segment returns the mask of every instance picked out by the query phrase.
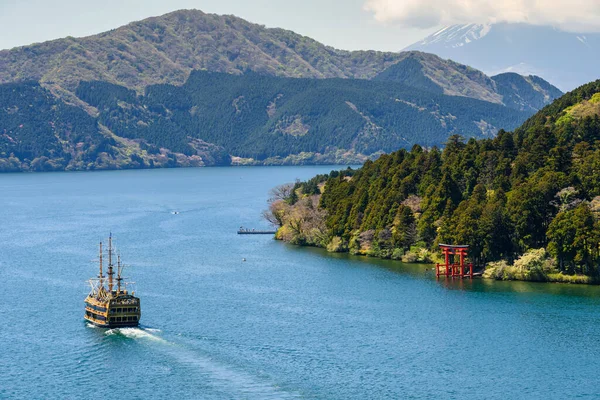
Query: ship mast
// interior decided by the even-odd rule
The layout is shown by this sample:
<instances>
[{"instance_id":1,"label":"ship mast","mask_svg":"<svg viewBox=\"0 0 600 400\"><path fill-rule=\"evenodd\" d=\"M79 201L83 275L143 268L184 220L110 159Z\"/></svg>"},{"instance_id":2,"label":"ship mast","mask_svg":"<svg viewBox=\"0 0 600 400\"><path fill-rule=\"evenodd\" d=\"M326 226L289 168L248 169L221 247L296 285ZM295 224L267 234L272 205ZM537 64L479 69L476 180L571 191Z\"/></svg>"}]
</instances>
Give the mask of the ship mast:
<instances>
[{"instance_id":1,"label":"ship mast","mask_svg":"<svg viewBox=\"0 0 600 400\"><path fill-rule=\"evenodd\" d=\"M112 293L113 289L113 275L114 275L112 259L112 234L110 234L109 239L108 255L109 259L108 270L108 289L109 293Z\"/></svg>"},{"instance_id":2,"label":"ship mast","mask_svg":"<svg viewBox=\"0 0 600 400\"><path fill-rule=\"evenodd\" d=\"M98 276L100 284L100 287L102 287L104 282L103 279L104 279L103 272L103 259L102 242L100 242L99 261L99 274Z\"/></svg>"},{"instance_id":3,"label":"ship mast","mask_svg":"<svg viewBox=\"0 0 600 400\"><path fill-rule=\"evenodd\" d=\"M117 294L120 294L121 292L121 283L123 279L121 276L122 269L121 258L119 253L118 256L117 275Z\"/></svg>"}]
</instances>

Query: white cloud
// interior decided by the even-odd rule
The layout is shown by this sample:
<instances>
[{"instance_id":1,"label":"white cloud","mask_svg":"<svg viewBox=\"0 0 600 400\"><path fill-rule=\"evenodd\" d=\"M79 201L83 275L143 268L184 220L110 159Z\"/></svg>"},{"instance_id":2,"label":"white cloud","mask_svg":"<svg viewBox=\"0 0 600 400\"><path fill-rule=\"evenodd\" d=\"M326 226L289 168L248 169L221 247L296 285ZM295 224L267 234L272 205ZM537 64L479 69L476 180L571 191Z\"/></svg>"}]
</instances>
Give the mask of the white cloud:
<instances>
[{"instance_id":1,"label":"white cloud","mask_svg":"<svg viewBox=\"0 0 600 400\"><path fill-rule=\"evenodd\" d=\"M375 20L382 22L394 22L413 27L424 28L429 28L441 25L447 25L469 23L521 22L539 25L549 25L566 30L578 32L591 31L600 31L600 0L365 0L364 9L373 13Z\"/></svg>"}]
</instances>

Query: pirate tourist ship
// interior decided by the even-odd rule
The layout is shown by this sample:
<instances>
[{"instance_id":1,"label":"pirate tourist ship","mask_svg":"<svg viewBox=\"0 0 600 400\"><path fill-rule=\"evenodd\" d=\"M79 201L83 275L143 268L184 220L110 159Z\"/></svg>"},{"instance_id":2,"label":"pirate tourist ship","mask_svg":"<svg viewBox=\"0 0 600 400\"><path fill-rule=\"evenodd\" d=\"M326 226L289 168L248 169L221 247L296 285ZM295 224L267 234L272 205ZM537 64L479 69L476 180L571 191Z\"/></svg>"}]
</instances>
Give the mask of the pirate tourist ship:
<instances>
[{"instance_id":1,"label":"pirate tourist ship","mask_svg":"<svg viewBox=\"0 0 600 400\"><path fill-rule=\"evenodd\" d=\"M103 272L103 261L104 255L102 242L100 242L99 263L99 274L97 278L93 278L89 280L91 288L90 292L85 300L85 310L84 319L89 322L97 326L109 328L132 327L138 326L141 314L140 303L140 299L134 296L134 292L129 293L127 289L127 284L122 276L123 266L121 262L120 254L117 255L116 278L114 278L115 272L115 265L113 265L114 253L111 234L108 240L108 252L107 250L108 262L106 277Z\"/></svg>"}]
</instances>

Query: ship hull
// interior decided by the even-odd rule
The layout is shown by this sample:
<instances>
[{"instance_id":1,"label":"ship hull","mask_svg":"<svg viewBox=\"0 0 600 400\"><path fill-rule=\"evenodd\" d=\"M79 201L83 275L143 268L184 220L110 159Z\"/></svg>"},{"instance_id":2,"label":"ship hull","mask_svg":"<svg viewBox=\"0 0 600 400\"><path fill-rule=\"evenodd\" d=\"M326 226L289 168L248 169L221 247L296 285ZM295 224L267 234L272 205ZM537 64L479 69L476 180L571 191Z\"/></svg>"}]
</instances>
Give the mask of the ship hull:
<instances>
[{"instance_id":1,"label":"ship hull","mask_svg":"<svg viewBox=\"0 0 600 400\"><path fill-rule=\"evenodd\" d=\"M84 319L96 326L107 328L138 327L141 314L140 299L124 292L109 299L99 299L88 296L85 302L85 308Z\"/></svg>"},{"instance_id":2,"label":"ship hull","mask_svg":"<svg viewBox=\"0 0 600 400\"><path fill-rule=\"evenodd\" d=\"M95 321L91 319L89 319L84 316L84 320L89 323L93 324L93 325L98 327L112 329L117 328L138 327L139 323L135 322L115 323L106 323L99 321Z\"/></svg>"}]
</instances>

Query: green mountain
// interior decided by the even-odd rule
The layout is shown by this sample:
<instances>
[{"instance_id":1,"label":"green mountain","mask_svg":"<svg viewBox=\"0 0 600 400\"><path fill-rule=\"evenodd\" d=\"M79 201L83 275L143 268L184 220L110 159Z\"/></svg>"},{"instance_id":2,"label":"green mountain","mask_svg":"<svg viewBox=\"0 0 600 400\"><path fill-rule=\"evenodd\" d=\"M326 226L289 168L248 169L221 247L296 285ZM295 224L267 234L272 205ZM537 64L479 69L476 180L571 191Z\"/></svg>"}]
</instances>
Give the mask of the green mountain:
<instances>
[{"instance_id":1,"label":"green mountain","mask_svg":"<svg viewBox=\"0 0 600 400\"><path fill-rule=\"evenodd\" d=\"M499 126L516 127L530 114L483 101L422 91L397 83L350 79L304 79L275 77L249 73L240 76L196 70L183 86L154 85L147 88L144 97L125 87L99 81L80 83L75 92L79 103L85 104L89 112L65 103L35 82L0 85L0 133L0 159L12 161L0 163L0 170L43 170L129 168L218 165L237 164L361 163L369 157L419 143L426 146L442 145L452 133L460 133L470 137L493 136Z\"/></svg>"},{"instance_id":2,"label":"green mountain","mask_svg":"<svg viewBox=\"0 0 600 400\"><path fill-rule=\"evenodd\" d=\"M443 151L415 146L409 151L401 150L365 163L362 169L316 177L307 182L297 184L291 194L271 205L271 219L282 226L278 233L279 238L297 243L327 247L332 251L345 251L389 258L428 259L438 243L468 244L472 261L479 265L500 260L487 273L499 279L574 280L564 275L580 274L599 279L600 247L600 179L597 172L600 167L600 81L596 81L567 94L543 109L513 132L502 131L494 138L464 141L458 136L451 137ZM507 264L518 258L513 267ZM546 258L546 249L552 257Z\"/></svg>"},{"instance_id":3,"label":"green mountain","mask_svg":"<svg viewBox=\"0 0 600 400\"><path fill-rule=\"evenodd\" d=\"M494 82L496 86L496 90L502 97L502 103L508 107L525 111L537 111L541 109L563 95L561 91L544 80L536 76L524 76L514 73L504 73L491 78Z\"/></svg>"},{"instance_id":4,"label":"green mountain","mask_svg":"<svg viewBox=\"0 0 600 400\"><path fill-rule=\"evenodd\" d=\"M333 49L311 39L283 29L269 29L233 16L222 16L194 10L183 10L133 23L114 30L85 38L66 38L0 52L0 82L13 82L19 80L32 80L73 91L81 81L100 80L125 86L140 92L148 85L164 83L183 84L192 70L204 70L237 74L250 70L263 74L290 77L323 78L370 78L390 65L400 58L400 54L369 51L350 52Z\"/></svg>"},{"instance_id":5,"label":"green mountain","mask_svg":"<svg viewBox=\"0 0 600 400\"><path fill-rule=\"evenodd\" d=\"M401 53L400 60L377 75L372 79L379 81L393 81L424 90L440 94L469 97L498 104L502 104L510 108L525 111L536 112L564 93L539 77L531 76L526 77L512 73L501 74L490 78L480 71L450 60L444 60L436 55L412 51Z\"/></svg>"},{"instance_id":6,"label":"green mountain","mask_svg":"<svg viewBox=\"0 0 600 400\"><path fill-rule=\"evenodd\" d=\"M417 62L422 65L425 78L442 88L444 94L465 96L501 104L504 95L498 93L492 80L479 71L432 55L416 52L399 53L367 51L344 51L331 48L311 39L283 29L269 29L233 16L221 16L194 10L182 10L168 14L132 23L114 30L85 38L66 38L0 52L0 83L30 80L38 81L61 97L69 97L81 81L104 81L124 86L142 93L146 86L157 84L184 84L192 70L205 70L239 75L249 70L262 74L283 77L328 78L384 79L394 75L393 71L383 71L400 61ZM404 79L400 83L420 88L421 76L415 76L416 81Z\"/></svg>"},{"instance_id":7,"label":"green mountain","mask_svg":"<svg viewBox=\"0 0 600 400\"><path fill-rule=\"evenodd\" d=\"M197 140L190 140L189 151L185 154L149 145L145 141L125 139L114 134L82 109L65 103L35 82L0 85L0 172L74 170L113 169L216 165L229 165L231 159L223 148Z\"/></svg>"},{"instance_id":8,"label":"green mountain","mask_svg":"<svg viewBox=\"0 0 600 400\"><path fill-rule=\"evenodd\" d=\"M442 145L452 133L473 137L493 136L500 128L513 129L539 108L561 93L543 80L534 77L490 78L471 68L422 53L349 52L332 49L313 40L282 29L269 29L234 17L184 10L134 23L108 32L84 38L67 38L0 52L0 76L2 99L0 106L0 157L4 170L48 170L246 164L359 163L370 157L418 143L424 146ZM71 137L72 127L86 122L86 141ZM37 112L27 108L28 104L40 103Z\"/></svg>"},{"instance_id":9,"label":"green mountain","mask_svg":"<svg viewBox=\"0 0 600 400\"><path fill-rule=\"evenodd\" d=\"M101 123L120 136L144 139L158 146L184 152L188 151L189 137L198 138L224 147L231 155L261 161L274 157L283 157L304 152L316 153L349 152L359 155L370 155L381 151L388 152L417 143L427 146L443 144L450 134L459 132L469 137L493 135L499 126L515 127L527 118L527 114L498 105L468 98L432 94L396 83L341 79L300 79L271 77L251 73L240 76L196 71L183 86L159 85L147 88L145 96L137 97L134 92L121 87L99 82L81 83L76 92L79 98L99 110Z\"/></svg>"}]
</instances>

